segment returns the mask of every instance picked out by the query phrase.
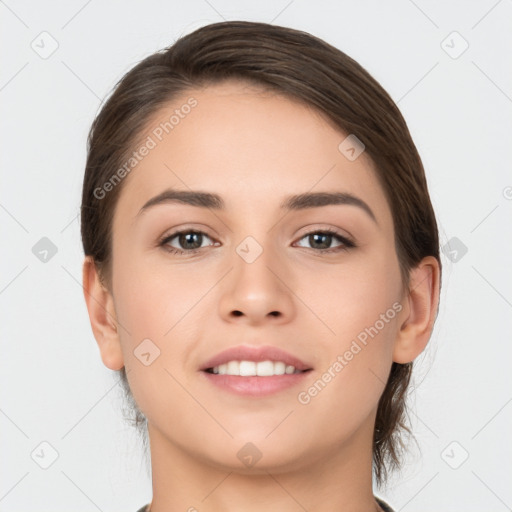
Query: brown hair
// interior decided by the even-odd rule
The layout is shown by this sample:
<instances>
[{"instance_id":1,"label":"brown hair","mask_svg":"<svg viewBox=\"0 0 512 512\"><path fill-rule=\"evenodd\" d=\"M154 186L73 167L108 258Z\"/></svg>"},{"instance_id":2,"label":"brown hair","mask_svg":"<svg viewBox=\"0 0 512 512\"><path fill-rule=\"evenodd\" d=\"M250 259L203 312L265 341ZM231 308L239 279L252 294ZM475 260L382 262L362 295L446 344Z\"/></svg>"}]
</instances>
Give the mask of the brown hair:
<instances>
[{"instance_id":1,"label":"brown hair","mask_svg":"<svg viewBox=\"0 0 512 512\"><path fill-rule=\"evenodd\" d=\"M435 256L441 268L437 223L430 199L423 166L404 119L392 99L373 77L359 64L341 51L320 39L301 31L263 23L240 21L231 21L207 25L177 40L173 45L142 60L120 80L92 124L88 139L88 151L83 188L81 212L81 228L84 253L93 257L102 279L111 287L111 230L115 207L124 182L121 182L100 199L95 192L105 184L128 158L143 132L149 119L165 104L192 89L228 79L242 80L262 86L313 107L342 131L356 136L365 146L365 152L375 164L377 175L389 203L395 227L395 243L404 289L408 288L410 271L427 255ZM406 424L406 395L413 363L401 364L393 362L388 380L378 405L373 442L373 469L379 486L386 481L389 469L399 469L402 450L406 447L401 438L402 430L411 433ZM135 411L135 425L145 430L146 420L133 399L123 367L119 372L131 410Z\"/></svg>"}]
</instances>

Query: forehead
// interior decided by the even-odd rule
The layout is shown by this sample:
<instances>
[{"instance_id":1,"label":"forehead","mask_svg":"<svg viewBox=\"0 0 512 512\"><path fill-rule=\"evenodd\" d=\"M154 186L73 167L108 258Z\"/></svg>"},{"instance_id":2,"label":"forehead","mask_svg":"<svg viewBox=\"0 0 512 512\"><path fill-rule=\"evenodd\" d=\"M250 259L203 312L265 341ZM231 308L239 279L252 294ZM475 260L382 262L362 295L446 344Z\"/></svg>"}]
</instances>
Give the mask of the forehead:
<instances>
[{"instance_id":1,"label":"forehead","mask_svg":"<svg viewBox=\"0 0 512 512\"><path fill-rule=\"evenodd\" d=\"M224 198L228 208L238 212L260 206L278 206L286 195L332 190L354 193L368 203L384 225L392 223L391 215L383 191L378 182L373 163L364 152L355 160L350 162L338 147L347 136L323 115L308 105L280 94L243 82L229 81L196 89L191 89L160 109L148 121L140 142L151 147L126 177L117 208L124 218L133 218L147 200L168 188L208 191L219 194Z\"/></svg>"}]
</instances>

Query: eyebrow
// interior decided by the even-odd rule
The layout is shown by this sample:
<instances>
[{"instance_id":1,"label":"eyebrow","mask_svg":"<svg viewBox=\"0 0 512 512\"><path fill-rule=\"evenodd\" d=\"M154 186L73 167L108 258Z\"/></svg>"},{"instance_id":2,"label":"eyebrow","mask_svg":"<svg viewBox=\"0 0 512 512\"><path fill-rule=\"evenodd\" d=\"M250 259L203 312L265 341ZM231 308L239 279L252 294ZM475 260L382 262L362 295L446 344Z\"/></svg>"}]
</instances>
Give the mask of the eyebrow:
<instances>
[{"instance_id":1,"label":"eyebrow","mask_svg":"<svg viewBox=\"0 0 512 512\"><path fill-rule=\"evenodd\" d=\"M377 223L376 217L368 204L358 197L348 192L315 192L288 196L280 205L280 209L291 211L303 210L331 205L349 205L358 207L365 211L372 220ZM138 216L152 207L156 205L171 203L177 203L216 210L225 210L225 201L217 194L205 192L168 189L147 201L142 207L136 216Z\"/></svg>"}]
</instances>

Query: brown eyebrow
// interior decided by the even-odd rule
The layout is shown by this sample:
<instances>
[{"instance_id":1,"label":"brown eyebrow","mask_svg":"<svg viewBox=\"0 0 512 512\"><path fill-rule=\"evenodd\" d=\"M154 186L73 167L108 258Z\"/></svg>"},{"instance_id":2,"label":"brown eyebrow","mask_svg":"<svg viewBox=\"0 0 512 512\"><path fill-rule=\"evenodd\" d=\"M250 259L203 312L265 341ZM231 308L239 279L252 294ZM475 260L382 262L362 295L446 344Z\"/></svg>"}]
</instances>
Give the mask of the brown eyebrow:
<instances>
[{"instance_id":1,"label":"brown eyebrow","mask_svg":"<svg viewBox=\"0 0 512 512\"><path fill-rule=\"evenodd\" d=\"M350 205L358 207L365 211L376 224L377 222L376 217L371 209L366 202L354 195L346 192L316 192L289 196L281 203L280 208L287 210L301 210L331 205ZM196 191L190 191L182 190L168 189L147 201L142 207L136 216L138 216L151 207L161 204L170 203L178 203L216 210L225 210L225 201L218 194Z\"/></svg>"}]
</instances>

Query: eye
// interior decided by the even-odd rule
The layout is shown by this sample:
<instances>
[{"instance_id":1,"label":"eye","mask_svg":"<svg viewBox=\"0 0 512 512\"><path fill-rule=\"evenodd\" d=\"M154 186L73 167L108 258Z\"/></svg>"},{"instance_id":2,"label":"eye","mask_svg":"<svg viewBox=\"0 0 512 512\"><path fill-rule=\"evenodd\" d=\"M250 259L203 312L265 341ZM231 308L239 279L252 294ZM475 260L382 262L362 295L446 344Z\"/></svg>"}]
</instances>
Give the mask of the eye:
<instances>
[{"instance_id":1,"label":"eye","mask_svg":"<svg viewBox=\"0 0 512 512\"><path fill-rule=\"evenodd\" d=\"M193 254L200 251L204 247L203 242L207 239L211 239L207 234L201 231L193 230L181 230L166 236L157 244L162 247L167 251L173 254ZM331 253L345 251L356 246L356 244L347 238L339 234L335 230L329 229L322 229L324 230L313 231L303 236L300 240L308 239L307 241L316 252L325 253ZM331 248L332 242L337 240L340 244ZM171 244L174 239L179 248ZM211 245L218 245L213 242ZM299 244L303 248L304 246Z\"/></svg>"},{"instance_id":2,"label":"eye","mask_svg":"<svg viewBox=\"0 0 512 512\"><path fill-rule=\"evenodd\" d=\"M323 229L325 230L314 231L306 234L301 240L307 239L308 243L310 243L312 249L316 249L317 252L325 253L326 252L337 252L345 250L345 251L356 246L354 242L330 229ZM333 240L338 240L341 244L335 247L330 247Z\"/></svg>"},{"instance_id":3,"label":"eye","mask_svg":"<svg viewBox=\"0 0 512 512\"><path fill-rule=\"evenodd\" d=\"M159 243L164 249L174 254L189 254L197 252L203 247L202 243L204 238L211 238L203 232L194 230L183 230L164 237ZM183 249L178 248L169 244L174 238Z\"/></svg>"}]
</instances>

